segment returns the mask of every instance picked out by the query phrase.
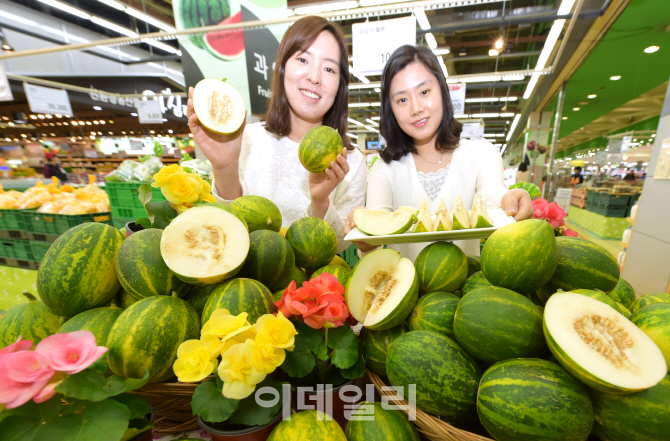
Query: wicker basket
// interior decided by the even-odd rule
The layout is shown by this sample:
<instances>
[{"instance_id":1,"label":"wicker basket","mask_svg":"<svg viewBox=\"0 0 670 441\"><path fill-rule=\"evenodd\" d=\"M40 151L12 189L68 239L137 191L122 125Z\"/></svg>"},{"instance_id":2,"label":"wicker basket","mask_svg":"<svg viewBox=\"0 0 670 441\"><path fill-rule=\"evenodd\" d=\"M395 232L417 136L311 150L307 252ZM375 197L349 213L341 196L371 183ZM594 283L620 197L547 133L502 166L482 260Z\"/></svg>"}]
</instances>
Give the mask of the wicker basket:
<instances>
[{"instance_id":1,"label":"wicker basket","mask_svg":"<svg viewBox=\"0 0 670 441\"><path fill-rule=\"evenodd\" d=\"M414 423L420 433L428 439L432 441L491 441L491 438L485 437L458 429L443 421L417 408L416 411L416 419ZM382 395L394 395L394 392L388 391L382 391L382 388L387 386L379 376L368 370L368 375L378 392ZM388 400L395 405L402 405L405 412L408 404L405 400Z\"/></svg>"}]
</instances>

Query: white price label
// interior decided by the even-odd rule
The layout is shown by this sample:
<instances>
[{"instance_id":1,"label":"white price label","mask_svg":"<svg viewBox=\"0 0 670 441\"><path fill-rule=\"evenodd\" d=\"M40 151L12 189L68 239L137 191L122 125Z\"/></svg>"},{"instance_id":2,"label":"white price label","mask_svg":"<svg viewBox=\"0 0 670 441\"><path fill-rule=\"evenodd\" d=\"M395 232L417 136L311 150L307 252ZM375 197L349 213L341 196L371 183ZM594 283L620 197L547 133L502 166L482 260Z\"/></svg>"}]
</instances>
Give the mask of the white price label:
<instances>
[{"instance_id":1,"label":"white price label","mask_svg":"<svg viewBox=\"0 0 670 441\"><path fill-rule=\"evenodd\" d=\"M391 55L399 46L416 44L416 20L414 16L395 19L352 24L353 56L354 69L363 75L380 75Z\"/></svg>"},{"instance_id":2,"label":"white price label","mask_svg":"<svg viewBox=\"0 0 670 441\"><path fill-rule=\"evenodd\" d=\"M161 111L160 102L155 100L148 100L146 101L138 101L137 106L137 111L139 118L139 122L142 124L163 124L163 116Z\"/></svg>"},{"instance_id":3,"label":"white price label","mask_svg":"<svg viewBox=\"0 0 670 441\"><path fill-rule=\"evenodd\" d=\"M68 93L64 90L38 86L26 83L23 83L24 88L31 112L41 114L60 114L68 116L73 115Z\"/></svg>"},{"instance_id":4,"label":"white price label","mask_svg":"<svg viewBox=\"0 0 670 441\"><path fill-rule=\"evenodd\" d=\"M449 93L452 103L454 111L454 115L463 115L465 112L465 101L466 83L458 83L456 84L449 84Z\"/></svg>"},{"instance_id":5,"label":"white price label","mask_svg":"<svg viewBox=\"0 0 670 441\"><path fill-rule=\"evenodd\" d=\"M12 101L14 100L10 85L7 77L2 66L0 66L0 101Z\"/></svg>"}]
</instances>

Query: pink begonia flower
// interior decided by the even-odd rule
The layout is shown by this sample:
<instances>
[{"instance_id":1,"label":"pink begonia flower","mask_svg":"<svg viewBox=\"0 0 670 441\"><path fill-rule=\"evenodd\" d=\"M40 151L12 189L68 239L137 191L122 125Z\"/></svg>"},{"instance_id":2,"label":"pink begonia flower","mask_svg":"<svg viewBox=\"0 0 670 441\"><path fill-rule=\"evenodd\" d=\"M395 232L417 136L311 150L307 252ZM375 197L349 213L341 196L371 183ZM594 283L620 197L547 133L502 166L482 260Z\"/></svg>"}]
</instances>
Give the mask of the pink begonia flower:
<instances>
[{"instance_id":1,"label":"pink begonia flower","mask_svg":"<svg viewBox=\"0 0 670 441\"><path fill-rule=\"evenodd\" d=\"M560 208L556 202L552 202L554 203L549 204L547 208L546 218L554 229L564 225L565 224L564 219L566 215L565 211Z\"/></svg>"},{"instance_id":2,"label":"pink begonia flower","mask_svg":"<svg viewBox=\"0 0 670 441\"><path fill-rule=\"evenodd\" d=\"M562 230L562 235L565 236L579 237L578 233L570 229L566 228Z\"/></svg>"},{"instance_id":3,"label":"pink begonia flower","mask_svg":"<svg viewBox=\"0 0 670 441\"><path fill-rule=\"evenodd\" d=\"M62 372L56 372L44 387L32 400L36 403L40 403L46 401L54 396L56 392L55 388L63 382L67 375Z\"/></svg>"},{"instance_id":4,"label":"pink begonia flower","mask_svg":"<svg viewBox=\"0 0 670 441\"><path fill-rule=\"evenodd\" d=\"M548 201L542 198L537 199L532 201L533 211L534 209L533 216L534 219L546 219L546 212L548 205Z\"/></svg>"},{"instance_id":5,"label":"pink begonia flower","mask_svg":"<svg viewBox=\"0 0 670 441\"><path fill-rule=\"evenodd\" d=\"M34 351L19 351L17 352L7 352L0 354L0 403L5 404L8 409L19 407L37 395L45 386L54 374L54 370L50 368L48 357Z\"/></svg>"},{"instance_id":6,"label":"pink begonia flower","mask_svg":"<svg viewBox=\"0 0 670 441\"><path fill-rule=\"evenodd\" d=\"M82 371L90 366L102 356L107 351L106 347L96 345L95 337L90 331L82 330L68 333L56 334L47 337L37 344L35 351L46 356L52 369L69 374L75 374Z\"/></svg>"},{"instance_id":7,"label":"pink begonia flower","mask_svg":"<svg viewBox=\"0 0 670 441\"><path fill-rule=\"evenodd\" d=\"M29 351L32 347L33 342L29 340L22 340L22 336L19 336L16 342L0 350L0 355L10 353L21 351Z\"/></svg>"}]
</instances>

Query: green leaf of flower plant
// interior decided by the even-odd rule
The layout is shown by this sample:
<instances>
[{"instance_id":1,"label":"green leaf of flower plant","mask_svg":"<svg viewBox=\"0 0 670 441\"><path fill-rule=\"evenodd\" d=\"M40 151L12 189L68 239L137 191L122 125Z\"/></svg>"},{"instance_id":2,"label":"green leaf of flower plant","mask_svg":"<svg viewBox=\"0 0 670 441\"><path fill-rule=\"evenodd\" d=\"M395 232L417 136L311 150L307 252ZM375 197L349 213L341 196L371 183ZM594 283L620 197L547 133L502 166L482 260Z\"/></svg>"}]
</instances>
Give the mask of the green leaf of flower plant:
<instances>
[{"instance_id":1,"label":"green leaf of flower plant","mask_svg":"<svg viewBox=\"0 0 670 441\"><path fill-rule=\"evenodd\" d=\"M195 390L191 403L191 407L194 415L199 415L205 421L213 423L225 421L229 418L238 407L240 401L227 398L222 395L222 389L217 386L215 380L211 380L201 383Z\"/></svg>"},{"instance_id":2,"label":"green leaf of flower plant","mask_svg":"<svg viewBox=\"0 0 670 441\"><path fill-rule=\"evenodd\" d=\"M145 369L143 377L139 379L131 378L127 378L124 380L125 388L125 392L127 392L139 389L144 386L148 382L149 378L149 370Z\"/></svg>"},{"instance_id":3,"label":"green leaf of flower plant","mask_svg":"<svg viewBox=\"0 0 670 441\"><path fill-rule=\"evenodd\" d=\"M306 346L304 340L300 340L296 335L295 344L295 348L291 351L286 351L286 357L284 362L281 366L281 369L290 376L296 378L301 378L311 373L314 368L316 363L315 358L311 351Z\"/></svg>"},{"instance_id":4,"label":"green leaf of flower plant","mask_svg":"<svg viewBox=\"0 0 670 441\"><path fill-rule=\"evenodd\" d=\"M323 361L327 360L329 358L328 349L328 348L325 341L322 341L321 343L314 352L314 355L319 359Z\"/></svg>"},{"instance_id":5,"label":"green leaf of flower plant","mask_svg":"<svg viewBox=\"0 0 670 441\"><path fill-rule=\"evenodd\" d=\"M358 360L358 340L355 334L351 329L351 327L346 324L337 328L332 328L328 330L328 346L334 350L332 356L332 363L341 369L346 369L351 367Z\"/></svg>"},{"instance_id":6,"label":"green leaf of flower plant","mask_svg":"<svg viewBox=\"0 0 670 441\"><path fill-rule=\"evenodd\" d=\"M41 425L36 440L97 441L119 441L128 426L130 412L127 407L112 399L108 399L100 402L88 403L81 414L72 414L51 420Z\"/></svg>"},{"instance_id":7,"label":"green leaf of flower plant","mask_svg":"<svg viewBox=\"0 0 670 441\"><path fill-rule=\"evenodd\" d=\"M168 226L173 219L177 217L177 210L173 209L168 201L162 201L158 202L148 202L145 207L147 212L150 216L153 215L154 219L152 222L153 228L164 229Z\"/></svg>"},{"instance_id":8,"label":"green leaf of flower plant","mask_svg":"<svg viewBox=\"0 0 670 441\"><path fill-rule=\"evenodd\" d=\"M113 376L107 379L99 373L85 370L76 374L68 376L61 384L56 387L56 391L72 398L96 402L101 401L111 396L121 393L126 389L122 378L118 376Z\"/></svg>"},{"instance_id":9,"label":"green leaf of flower plant","mask_svg":"<svg viewBox=\"0 0 670 441\"><path fill-rule=\"evenodd\" d=\"M180 165L183 162L193 160L193 159L188 153L184 153L182 158L179 162Z\"/></svg>"},{"instance_id":10,"label":"green leaf of flower plant","mask_svg":"<svg viewBox=\"0 0 670 441\"><path fill-rule=\"evenodd\" d=\"M160 142L156 141L155 142L153 150L153 151L156 157L162 157L162 156L164 152L164 148Z\"/></svg>"},{"instance_id":11,"label":"green leaf of flower plant","mask_svg":"<svg viewBox=\"0 0 670 441\"><path fill-rule=\"evenodd\" d=\"M268 424L282 407L282 383L267 377L264 381L260 383L256 386L256 391L246 398L240 401L238 408L229 419L230 423L252 426L258 426ZM259 395L256 400L256 393L263 388L271 388L275 392L265 392ZM260 403L270 404L276 401L272 406L266 407L261 406Z\"/></svg>"},{"instance_id":12,"label":"green leaf of flower plant","mask_svg":"<svg viewBox=\"0 0 670 441\"><path fill-rule=\"evenodd\" d=\"M145 218L140 218L135 221L135 224L143 227L146 229L150 229L151 227L151 222L149 219Z\"/></svg>"},{"instance_id":13,"label":"green leaf of flower plant","mask_svg":"<svg viewBox=\"0 0 670 441\"><path fill-rule=\"evenodd\" d=\"M151 411L149 405L147 401L143 396L135 394L128 394L124 393L110 398L122 404L128 408L130 412L130 416L129 417L131 420L140 418L145 419Z\"/></svg>"},{"instance_id":14,"label":"green leaf of flower plant","mask_svg":"<svg viewBox=\"0 0 670 441\"><path fill-rule=\"evenodd\" d=\"M298 333L295 337L296 342L301 341L309 351L315 352L323 340L322 330L318 330L313 328L302 322L296 321L292 321Z\"/></svg>"},{"instance_id":15,"label":"green leaf of flower plant","mask_svg":"<svg viewBox=\"0 0 670 441\"><path fill-rule=\"evenodd\" d=\"M22 415L10 415L0 421L0 429L1 439L4 441L32 441L38 439L36 436L41 427L41 423L40 420L33 417Z\"/></svg>"},{"instance_id":16,"label":"green leaf of flower plant","mask_svg":"<svg viewBox=\"0 0 670 441\"><path fill-rule=\"evenodd\" d=\"M349 368L345 369L340 369L340 372L344 378L351 380L361 378L366 372L366 367L365 360L362 355L363 351L359 349L359 354L358 358L354 364L354 365Z\"/></svg>"},{"instance_id":17,"label":"green leaf of flower plant","mask_svg":"<svg viewBox=\"0 0 670 441\"><path fill-rule=\"evenodd\" d=\"M44 421L52 418L59 414L63 406L61 401L60 396L55 396L50 399L41 403L36 403L31 400L16 408L10 409L5 409L0 412L0 421L8 417L16 415L19 416L27 416L34 420Z\"/></svg>"},{"instance_id":18,"label":"green leaf of flower plant","mask_svg":"<svg viewBox=\"0 0 670 441\"><path fill-rule=\"evenodd\" d=\"M153 194L150 184L142 184L139 189L139 199L143 206L147 212L149 221L153 224L154 222L154 215L147 209L147 205L152 199Z\"/></svg>"}]
</instances>

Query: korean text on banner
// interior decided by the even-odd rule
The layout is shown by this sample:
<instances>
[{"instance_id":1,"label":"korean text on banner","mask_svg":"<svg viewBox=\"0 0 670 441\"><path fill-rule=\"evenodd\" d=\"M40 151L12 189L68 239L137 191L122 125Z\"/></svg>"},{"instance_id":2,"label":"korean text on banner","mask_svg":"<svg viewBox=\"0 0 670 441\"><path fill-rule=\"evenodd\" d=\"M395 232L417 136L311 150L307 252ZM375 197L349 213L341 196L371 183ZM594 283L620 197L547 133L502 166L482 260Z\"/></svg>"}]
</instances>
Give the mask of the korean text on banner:
<instances>
[{"instance_id":1,"label":"korean text on banner","mask_svg":"<svg viewBox=\"0 0 670 441\"><path fill-rule=\"evenodd\" d=\"M416 45L416 20L414 16L395 19L352 24L354 70L363 75L380 75L386 63L394 51L402 45Z\"/></svg>"},{"instance_id":2,"label":"korean text on banner","mask_svg":"<svg viewBox=\"0 0 670 441\"><path fill-rule=\"evenodd\" d=\"M31 112L41 114L60 114L68 116L72 116L73 114L69 98L67 91L60 89L56 89L29 84L24 82L23 85Z\"/></svg>"}]
</instances>

